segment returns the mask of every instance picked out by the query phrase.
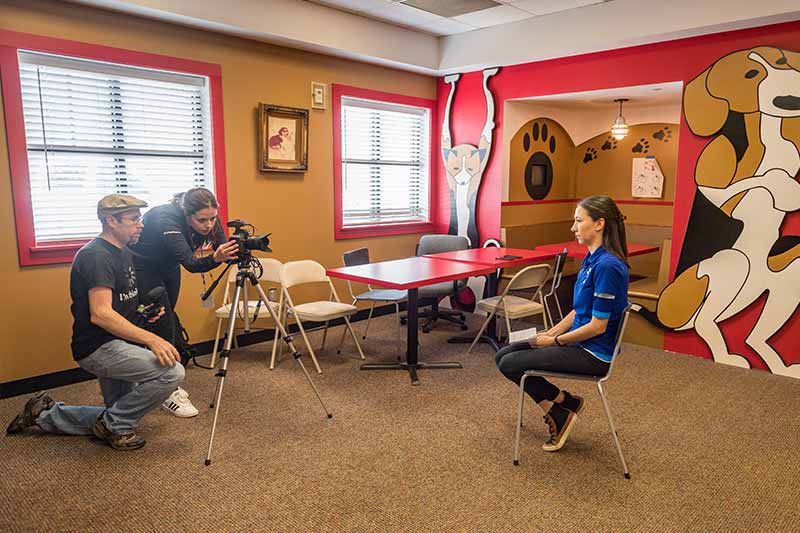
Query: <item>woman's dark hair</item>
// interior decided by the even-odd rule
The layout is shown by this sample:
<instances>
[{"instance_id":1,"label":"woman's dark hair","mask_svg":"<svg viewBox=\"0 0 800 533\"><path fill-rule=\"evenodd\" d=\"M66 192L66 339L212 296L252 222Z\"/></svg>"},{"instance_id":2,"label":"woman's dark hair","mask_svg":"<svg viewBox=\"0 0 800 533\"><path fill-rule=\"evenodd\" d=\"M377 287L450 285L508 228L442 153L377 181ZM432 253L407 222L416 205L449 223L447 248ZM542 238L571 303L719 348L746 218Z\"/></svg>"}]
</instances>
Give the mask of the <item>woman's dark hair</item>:
<instances>
[{"instance_id":1,"label":"woman's dark hair","mask_svg":"<svg viewBox=\"0 0 800 533\"><path fill-rule=\"evenodd\" d=\"M626 233L624 222L625 217L619 209L615 202L608 196L602 195L598 195L585 198L578 205L586 210L592 219L596 221L602 218L606 221L603 233L603 243L604 248L622 260L627 264L628 256Z\"/></svg>"},{"instance_id":2,"label":"woman's dark hair","mask_svg":"<svg viewBox=\"0 0 800 533\"><path fill-rule=\"evenodd\" d=\"M219 207L216 199L212 192L204 188L194 188L184 192L174 195L172 202L182 209L185 215L189 216L200 210L210 207L216 209Z\"/></svg>"}]
</instances>

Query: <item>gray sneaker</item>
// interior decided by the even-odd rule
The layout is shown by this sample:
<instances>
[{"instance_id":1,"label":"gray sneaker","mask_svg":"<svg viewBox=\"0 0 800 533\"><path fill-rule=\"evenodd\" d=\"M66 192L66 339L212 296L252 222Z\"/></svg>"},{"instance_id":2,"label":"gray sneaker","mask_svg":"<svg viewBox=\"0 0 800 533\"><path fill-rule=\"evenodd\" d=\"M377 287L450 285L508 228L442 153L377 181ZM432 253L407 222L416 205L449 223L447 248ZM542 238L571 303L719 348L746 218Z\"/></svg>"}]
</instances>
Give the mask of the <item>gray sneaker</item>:
<instances>
[{"instance_id":1,"label":"gray sneaker","mask_svg":"<svg viewBox=\"0 0 800 533\"><path fill-rule=\"evenodd\" d=\"M104 422L101 415L97 419L93 427L93 432L96 437L107 444L115 450L126 451L138 449L142 447L146 444L146 440L133 432L117 434L112 433L107 427Z\"/></svg>"},{"instance_id":2,"label":"gray sneaker","mask_svg":"<svg viewBox=\"0 0 800 533\"><path fill-rule=\"evenodd\" d=\"M14 419L7 428L6 434L16 434L24 431L34 426L39 415L44 411L52 408L55 402L46 391L41 391L29 399L26 403L23 409Z\"/></svg>"}]
</instances>

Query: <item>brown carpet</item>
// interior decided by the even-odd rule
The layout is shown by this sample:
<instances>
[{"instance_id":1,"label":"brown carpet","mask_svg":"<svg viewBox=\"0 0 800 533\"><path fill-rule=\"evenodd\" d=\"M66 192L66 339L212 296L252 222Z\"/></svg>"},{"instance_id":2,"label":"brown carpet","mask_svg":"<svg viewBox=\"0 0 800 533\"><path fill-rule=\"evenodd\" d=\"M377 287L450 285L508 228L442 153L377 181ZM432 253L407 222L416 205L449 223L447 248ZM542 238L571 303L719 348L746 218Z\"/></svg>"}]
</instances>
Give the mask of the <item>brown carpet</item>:
<instances>
[{"instance_id":1,"label":"brown carpet","mask_svg":"<svg viewBox=\"0 0 800 533\"><path fill-rule=\"evenodd\" d=\"M591 400L563 450L551 455L539 449L547 433L537 408L528 403L521 444L521 465L514 467L511 459L517 389L499 375L486 345L467 356L464 345L446 345L445 339L459 331L443 324L422 339L422 360L461 360L464 370L423 370L421 387L411 387L406 373L394 371L359 371L350 340L342 357L330 349L319 357L325 374L313 377L335 417L329 425L296 363L286 356L272 372L265 363L270 343L235 351L229 366L211 467L203 466L212 417L206 403L214 388L212 372L190 366L185 387L202 413L195 419L176 419L161 411L148 415L140 427L148 446L136 452L117 452L80 437L51 436L33 432L0 440L0 531L62 530L133 531L221 530L232 531L442 531L637 530L682 531L795 530L800 520L798 381L635 346L626 346L607 389L633 479L624 480L601 405L592 384L573 382L568 387ZM387 316L373 322L364 347L370 361L392 361L396 331ZM57 400L100 403L95 381L52 390ZM0 421L6 425L26 400L20 397L0 402Z\"/></svg>"}]
</instances>

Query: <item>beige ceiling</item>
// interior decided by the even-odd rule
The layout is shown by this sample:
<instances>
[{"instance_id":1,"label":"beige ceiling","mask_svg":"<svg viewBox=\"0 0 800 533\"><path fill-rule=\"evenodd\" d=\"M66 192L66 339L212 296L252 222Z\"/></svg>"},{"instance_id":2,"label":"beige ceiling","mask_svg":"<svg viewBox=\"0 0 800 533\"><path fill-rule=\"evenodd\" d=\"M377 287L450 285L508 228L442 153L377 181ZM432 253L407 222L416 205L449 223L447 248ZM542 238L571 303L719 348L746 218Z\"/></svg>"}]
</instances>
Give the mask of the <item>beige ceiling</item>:
<instances>
[{"instance_id":1,"label":"beige ceiling","mask_svg":"<svg viewBox=\"0 0 800 533\"><path fill-rule=\"evenodd\" d=\"M513 101L531 102L545 104L551 107L565 109L617 109L619 105L614 99L624 98L628 99L623 108L651 107L675 105L680 106L682 91L682 82L676 82L659 84L635 86L574 93L568 93L517 99Z\"/></svg>"},{"instance_id":2,"label":"beige ceiling","mask_svg":"<svg viewBox=\"0 0 800 533\"><path fill-rule=\"evenodd\" d=\"M513 65L789 21L800 21L800 2L794 0L636 0L223 0L62 0L245 38L435 76L490 67Z\"/></svg>"},{"instance_id":3,"label":"beige ceiling","mask_svg":"<svg viewBox=\"0 0 800 533\"><path fill-rule=\"evenodd\" d=\"M579 8L612 0L311 0L311 2L439 36L450 35L467 32L477 29L491 27ZM453 16L446 16L453 11L461 13Z\"/></svg>"}]
</instances>

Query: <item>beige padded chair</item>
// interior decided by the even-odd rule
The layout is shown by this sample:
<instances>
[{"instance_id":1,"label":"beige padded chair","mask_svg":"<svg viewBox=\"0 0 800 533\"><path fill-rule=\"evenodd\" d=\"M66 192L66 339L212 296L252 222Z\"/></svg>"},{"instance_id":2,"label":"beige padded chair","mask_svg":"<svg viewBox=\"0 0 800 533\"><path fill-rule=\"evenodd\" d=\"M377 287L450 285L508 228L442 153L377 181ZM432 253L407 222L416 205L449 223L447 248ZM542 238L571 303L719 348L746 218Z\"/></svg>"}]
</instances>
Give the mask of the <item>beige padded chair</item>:
<instances>
[{"instance_id":1,"label":"beige padded chair","mask_svg":"<svg viewBox=\"0 0 800 533\"><path fill-rule=\"evenodd\" d=\"M222 306L216 309L215 313L218 323L212 353L211 366L214 367L218 351L223 322L229 319L236 278L238 271L237 266L231 266L225 287ZM280 261L270 258L258 258L264 271L258 281L278 285L280 284L280 271L283 265ZM259 295L252 287L249 287L247 304L249 321L254 322L257 318L270 317L269 311L264 308L265 302L261 301ZM237 320L244 320L244 301L240 301L237 316ZM270 305L277 315L279 314L280 302L266 302L266 305ZM275 339L277 339L277 325L275 326L276 334Z\"/></svg>"},{"instance_id":2,"label":"beige padded chair","mask_svg":"<svg viewBox=\"0 0 800 533\"><path fill-rule=\"evenodd\" d=\"M303 260L285 263L280 273L282 292L282 310L281 320L285 320L288 313L294 317L305 342L318 373L322 373L315 354L302 323L304 321L325 322L322 347L324 347L329 321L340 318L344 319L346 327L354 341L362 360L366 359L348 318L357 312L357 306L341 302L331 281L322 265L312 260ZM307 283L327 283L330 289L330 299L311 302L295 305L291 297L289 289ZM275 353L275 346L273 346L273 360L270 368L274 368Z\"/></svg>"},{"instance_id":3,"label":"beige padded chair","mask_svg":"<svg viewBox=\"0 0 800 533\"><path fill-rule=\"evenodd\" d=\"M484 299L477 302L476 309L487 312L488 315L468 350L468 354L478 341L491 320L496 315L504 316L506 322L507 334L511 334L511 325L510 321L529 316L541 315L546 328L550 328L542 290L551 272L551 266L547 263L525 267L512 277L501 295ZM534 293L528 298L512 295L511 291L529 290L535 289Z\"/></svg>"}]
</instances>

